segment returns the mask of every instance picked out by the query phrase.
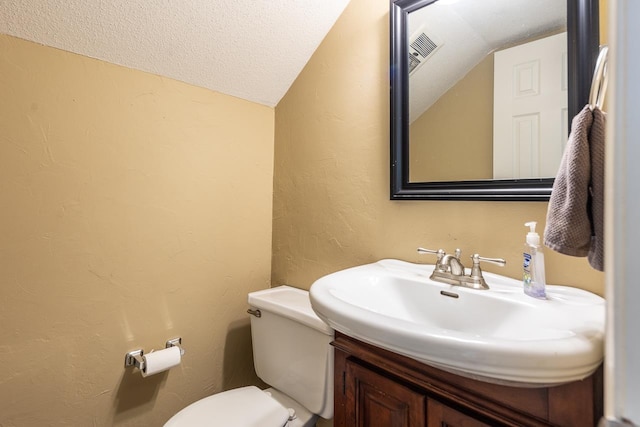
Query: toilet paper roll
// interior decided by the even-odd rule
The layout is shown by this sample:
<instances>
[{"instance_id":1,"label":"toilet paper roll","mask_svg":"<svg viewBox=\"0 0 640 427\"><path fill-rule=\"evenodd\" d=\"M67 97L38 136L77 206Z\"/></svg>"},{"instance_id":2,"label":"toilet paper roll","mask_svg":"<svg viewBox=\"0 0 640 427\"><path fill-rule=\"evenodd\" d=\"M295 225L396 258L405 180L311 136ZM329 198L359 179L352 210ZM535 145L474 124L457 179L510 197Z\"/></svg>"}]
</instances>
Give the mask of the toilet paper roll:
<instances>
[{"instance_id":1,"label":"toilet paper roll","mask_svg":"<svg viewBox=\"0 0 640 427\"><path fill-rule=\"evenodd\" d=\"M143 358L145 363L142 372L142 376L145 377L162 372L180 364L181 360L181 355L180 348L176 346L157 351L153 351L147 354L143 354Z\"/></svg>"}]
</instances>

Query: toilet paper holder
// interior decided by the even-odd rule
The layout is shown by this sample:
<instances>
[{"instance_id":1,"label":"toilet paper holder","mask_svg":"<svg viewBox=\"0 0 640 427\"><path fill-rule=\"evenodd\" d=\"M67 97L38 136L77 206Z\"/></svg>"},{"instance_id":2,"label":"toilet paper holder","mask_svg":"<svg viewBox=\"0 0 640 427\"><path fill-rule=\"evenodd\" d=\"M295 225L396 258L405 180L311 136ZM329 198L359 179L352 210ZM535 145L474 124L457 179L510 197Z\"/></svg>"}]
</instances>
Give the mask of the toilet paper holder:
<instances>
[{"instance_id":1,"label":"toilet paper holder","mask_svg":"<svg viewBox=\"0 0 640 427\"><path fill-rule=\"evenodd\" d=\"M143 349L138 349L128 352L125 356L125 367L133 366L143 371L145 367L145 362L142 357L144 353ZM167 340L165 344L165 348L178 347L180 350L180 356L184 355L185 351L181 345L182 342L181 337L171 339Z\"/></svg>"}]
</instances>

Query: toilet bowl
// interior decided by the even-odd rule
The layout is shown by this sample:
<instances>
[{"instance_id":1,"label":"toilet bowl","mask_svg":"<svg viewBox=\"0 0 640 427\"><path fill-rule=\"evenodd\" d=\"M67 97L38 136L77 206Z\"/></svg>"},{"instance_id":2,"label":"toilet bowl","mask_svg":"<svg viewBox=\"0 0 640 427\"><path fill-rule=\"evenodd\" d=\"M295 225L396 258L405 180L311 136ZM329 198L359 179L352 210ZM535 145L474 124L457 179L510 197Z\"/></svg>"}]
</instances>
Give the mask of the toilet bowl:
<instances>
[{"instance_id":1,"label":"toilet bowl","mask_svg":"<svg viewBox=\"0 0 640 427\"><path fill-rule=\"evenodd\" d=\"M329 418L333 417L333 350L330 344L333 338L333 330L318 318L311 308L308 292L288 286L281 286L251 293L248 298L251 309L251 327L255 369L258 376L272 387L263 391L253 385L219 393L202 399L184 408L167 421L164 427L198 427L203 426L238 427L314 427L318 417Z\"/></svg>"}]
</instances>

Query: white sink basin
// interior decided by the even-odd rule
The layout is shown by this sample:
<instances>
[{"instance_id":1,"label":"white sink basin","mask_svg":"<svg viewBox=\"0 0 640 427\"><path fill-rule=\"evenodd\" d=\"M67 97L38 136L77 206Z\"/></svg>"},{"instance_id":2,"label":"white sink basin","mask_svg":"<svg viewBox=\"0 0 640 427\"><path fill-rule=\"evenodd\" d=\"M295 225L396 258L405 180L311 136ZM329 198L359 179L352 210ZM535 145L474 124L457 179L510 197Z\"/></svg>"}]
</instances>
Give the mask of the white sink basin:
<instances>
[{"instance_id":1,"label":"white sink basin","mask_svg":"<svg viewBox=\"0 0 640 427\"><path fill-rule=\"evenodd\" d=\"M603 359L605 303L601 297L580 289L562 286L547 286L548 300L539 300L524 295L521 281L484 272L490 290L477 290L435 282L429 279L434 265L414 264L396 260L384 260L334 273L318 279L310 289L311 304L318 316L334 329L347 335L423 362L429 365L475 379L502 384L532 387L556 385L585 378L595 371Z\"/></svg>"}]
</instances>

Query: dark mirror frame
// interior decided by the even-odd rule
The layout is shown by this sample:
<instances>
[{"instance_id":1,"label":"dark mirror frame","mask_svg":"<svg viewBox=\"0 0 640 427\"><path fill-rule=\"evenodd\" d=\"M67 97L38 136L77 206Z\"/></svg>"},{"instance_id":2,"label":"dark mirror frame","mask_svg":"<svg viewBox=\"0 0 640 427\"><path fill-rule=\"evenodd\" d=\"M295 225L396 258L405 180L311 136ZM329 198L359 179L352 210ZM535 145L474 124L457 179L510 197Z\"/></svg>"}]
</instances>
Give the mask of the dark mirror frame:
<instances>
[{"instance_id":1,"label":"dark mirror frame","mask_svg":"<svg viewBox=\"0 0 640 427\"><path fill-rule=\"evenodd\" d=\"M554 178L431 182L409 182L409 89L407 28L409 14L436 1L437 0L391 0L390 9L390 97L391 116L390 120L391 158L391 200L480 200L503 201L549 201ZM599 50L599 13L598 0L567 0L568 79L569 85L568 113L570 121L588 102L589 94L593 72Z\"/></svg>"}]
</instances>

